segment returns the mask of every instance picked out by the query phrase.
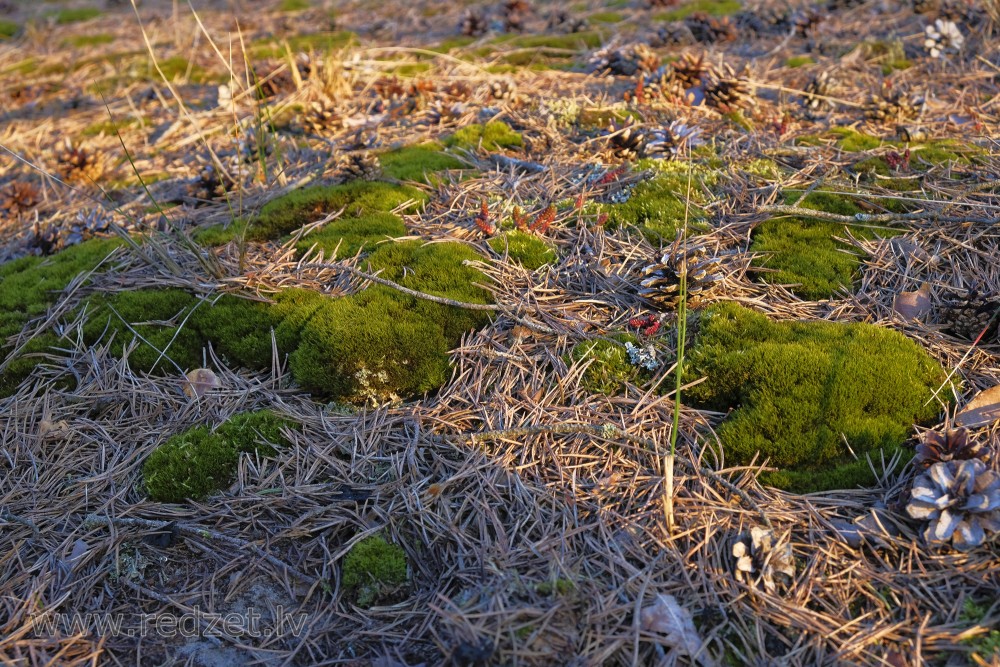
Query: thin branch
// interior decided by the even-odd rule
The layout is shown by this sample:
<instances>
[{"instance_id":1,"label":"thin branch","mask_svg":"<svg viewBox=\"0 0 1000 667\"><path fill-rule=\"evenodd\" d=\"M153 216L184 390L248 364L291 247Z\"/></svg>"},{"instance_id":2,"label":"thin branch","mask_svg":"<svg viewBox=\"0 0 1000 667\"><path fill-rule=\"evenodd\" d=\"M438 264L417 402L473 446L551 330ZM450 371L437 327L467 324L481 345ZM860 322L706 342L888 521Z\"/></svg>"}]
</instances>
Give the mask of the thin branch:
<instances>
[{"instance_id":1,"label":"thin branch","mask_svg":"<svg viewBox=\"0 0 1000 667\"><path fill-rule=\"evenodd\" d=\"M949 216L930 211L905 213L887 213L875 214L859 213L852 215L845 215L794 206L780 205L765 205L757 207L757 212L779 215L786 215L811 218L849 224L859 223L878 224L917 220L947 223L969 223L990 225L1000 223L1000 218L995 217L990 218L963 216Z\"/></svg>"}]
</instances>

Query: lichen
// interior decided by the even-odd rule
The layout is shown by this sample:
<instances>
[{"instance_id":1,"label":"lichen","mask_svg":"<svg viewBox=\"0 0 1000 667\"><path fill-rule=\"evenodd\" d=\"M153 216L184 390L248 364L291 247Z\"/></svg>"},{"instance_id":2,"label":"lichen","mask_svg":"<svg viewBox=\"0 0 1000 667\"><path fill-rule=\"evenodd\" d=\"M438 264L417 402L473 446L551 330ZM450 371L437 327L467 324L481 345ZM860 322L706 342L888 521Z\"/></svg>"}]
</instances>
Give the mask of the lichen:
<instances>
[{"instance_id":1,"label":"lichen","mask_svg":"<svg viewBox=\"0 0 1000 667\"><path fill-rule=\"evenodd\" d=\"M487 151L496 151L502 148L518 148L522 146L523 142L521 134L516 132L508 125L501 121L492 121L484 125L480 124L471 124L460 129L445 140L445 145L454 148L462 148L470 150L474 150L480 147Z\"/></svg>"},{"instance_id":2,"label":"lichen","mask_svg":"<svg viewBox=\"0 0 1000 667\"><path fill-rule=\"evenodd\" d=\"M620 334L613 337L614 341L601 339L582 342L573 347L568 360L577 364L588 363L581 377L581 386L590 393L613 396L621 394L628 384L636 384L649 375L647 371L631 363L626 347L627 343L635 344L639 341L631 334Z\"/></svg>"},{"instance_id":3,"label":"lichen","mask_svg":"<svg viewBox=\"0 0 1000 667\"><path fill-rule=\"evenodd\" d=\"M345 557L342 567L342 582L344 587L354 598L358 606L366 608L384 600L393 598L409 585L410 580L406 553L400 545L388 543L382 535L373 535L361 540L352 547Z\"/></svg>"},{"instance_id":4,"label":"lichen","mask_svg":"<svg viewBox=\"0 0 1000 667\"><path fill-rule=\"evenodd\" d=\"M204 426L195 427L169 438L152 452L144 464L143 471L145 487L151 498L158 501L178 503L188 499L200 500L227 486L232 479L241 453L256 453L267 456L276 454L275 447L289 444L280 431L283 427L288 428L293 423L267 410L234 415L213 432Z\"/></svg>"},{"instance_id":5,"label":"lichen","mask_svg":"<svg viewBox=\"0 0 1000 667\"><path fill-rule=\"evenodd\" d=\"M546 264L550 264L556 260L556 252L537 236L518 230L513 230L492 238L488 242L489 246L500 255L506 255L529 270L535 270Z\"/></svg>"},{"instance_id":6,"label":"lichen","mask_svg":"<svg viewBox=\"0 0 1000 667\"><path fill-rule=\"evenodd\" d=\"M707 380L688 389L686 397L701 407L730 413L716 431L727 457L744 465L755 459L781 469L761 477L767 483L800 492L854 487L875 481L865 455L871 455L876 464L900 452L913 424L934 421L938 412L937 403L929 399L945 379L945 372L922 348L899 332L864 323L804 322L775 322L731 302L711 305L703 314L689 361L688 377L692 380L705 376Z\"/></svg>"}]
</instances>

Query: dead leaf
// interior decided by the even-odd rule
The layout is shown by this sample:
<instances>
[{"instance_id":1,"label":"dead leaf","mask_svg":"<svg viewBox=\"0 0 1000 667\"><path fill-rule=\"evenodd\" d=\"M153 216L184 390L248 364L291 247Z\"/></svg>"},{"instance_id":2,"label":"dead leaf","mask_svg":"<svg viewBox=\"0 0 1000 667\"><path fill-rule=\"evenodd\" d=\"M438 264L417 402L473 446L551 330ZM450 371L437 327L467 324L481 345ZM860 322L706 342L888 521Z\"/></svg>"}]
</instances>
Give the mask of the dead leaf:
<instances>
[{"instance_id":1,"label":"dead leaf","mask_svg":"<svg viewBox=\"0 0 1000 667\"><path fill-rule=\"evenodd\" d=\"M1000 419L1000 384L979 392L955 417L955 425L959 427L974 428L988 425Z\"/></svg>"},{"instance_id":2,"label":"dead leaf","mask_svg":"<svg viewBox=\"0 0 1000 667\"><path fill-rule=\"evenodd\" d=\"M184 382L183 392L190 398L200 398L213 389L221 388L221 382L213 371L209 369L200 368L192 371L187 374Z\"/></svg>"},{"instance_id":3,"label":"dead leaf","mask_svg":"<svg viewBox=\"0 0 1000 667\"><path fill-rule=\"evenodd\" d=\"M906 320L919 319L931 310L930 290L929 283L925 282L916 291L906 292L902 292L895 297L893 305L894 311Z\"/></svg>"},{"instance_id":4,"label":"dead leaf","mask_svg":"<svg viewBox=\"0 0 1000 667\"><path fill-rule=\"evenodd\" d=\"M699 655L702 643L689 612L677 602L673 595L659 593L655 602L640 611L640 622L643 630L661 635L660 643L682 650L702 664L713 664L707 655Z\"/></svg>"}]
</instances>

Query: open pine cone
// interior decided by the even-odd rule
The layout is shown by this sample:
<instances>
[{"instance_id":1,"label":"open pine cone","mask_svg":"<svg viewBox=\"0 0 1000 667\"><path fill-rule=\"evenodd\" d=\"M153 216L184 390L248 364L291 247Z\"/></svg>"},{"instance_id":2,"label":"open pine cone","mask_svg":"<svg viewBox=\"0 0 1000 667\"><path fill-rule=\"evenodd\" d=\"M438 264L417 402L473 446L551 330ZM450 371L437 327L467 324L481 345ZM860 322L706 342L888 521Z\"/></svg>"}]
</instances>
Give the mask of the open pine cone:
<instances>
[{"instance_id":1,"label":"open pine cone","mask_svg":"<svg viewBox=\"0 0 1000 667\"><path fill-rule=\"evenodd\" d=\"M923 433L916 448L916 457L919 462L927 466L940 462L946 462L954 460L987 459L990 453L984 441L970 440L969 432L965 427L957 429L948 429L943 432L930 430Z\"/></svg>"},{"instance_id":2,"label":"open pine cone","mask_svg":"<svg viewBox=\"0 0 1000 667\"><path fill-rule=\"evenodd\" d=\"M631 76L641 73L650 73L656 71L660 65L660 58L644 43L635 43L622 46L609 46L595 52L590 58L588 64L588 71L604 76L610 75Z\"/></svg>"},{"instance_id":3,"label":"open pine cone","mask_svg":"<svg viewBox=\"0 0 1000 667\"><path fill-rule=\"evenodd\" d=\"M914 481L911 493L911 500L906 508L910 517L929 521L923 533L928 543L951 543L954 548L965 552L982 544L989 534L1000 531L1000 475L989 469L980 459L935 463Z\"/></svg>"},{"instance_id":4,"label":"open pine cone","mask_svg":"<svg viewBox=\"0 0 1000 667\"><path fill-rule=\"evenodd\" d=\"M676 308L680 300L680 285L682 276L686 274L687 302L689 307L697 307L710 290L723 278L720 268L719 258L708 256L704 247L698 246L690 248L675 248L663 255L660 262L649 266L644 270L639 293L641 297L659 305L669 308Z\"/></svg>"},{"instance_id":5,"label":"open pine cone","mask_svg":"<svg viewBox=\"0 0 1000 667\"><path fill-rule=\"evenodd\" d=\"M703 84L706 104L722 113L727 113L752 106L754 101L748 78L736 75L732 68L726 66L722 72L717 73Z\"/></svg>"},{"instance_id":6,"label":"open pine cone","mask_svg":"<svg viewBox=\"0 0 1000 667\"><path fill-rule=\"evenodd\" d=\"M11 218L22 212L32 208L41 201L39 189L28 181L11 181L0 192L0 211L5 211Z\"/></svg>"},{"instance_id":7,"label":"open pine cone","mask_svg":"<svg viewBox=\"0 0 1000 667\"><path fill-rule=\"evenodd\" d=\"M985 330L981 341L985 343L997 342L998 336L998 320L1000 320L1000 298L996 295L984 295L975 290L971 290L965 298L952 301L943 311L941 317L945 330L962 339L974 342Z\"/></svg>"},{"instance_id":8,"label":"open pine cone","mask_svg":"<svg viewBox=\"0 0 1000 667\"><path fill-rule=\"evenodd\" d=\"M355 180L366 180L371 181L379 179L382 175L382 169L381 164L376 156L368 152L350 154L340 161L338 168L338 173L341 179L346 181Z\"/></svg>"}]
</instances>

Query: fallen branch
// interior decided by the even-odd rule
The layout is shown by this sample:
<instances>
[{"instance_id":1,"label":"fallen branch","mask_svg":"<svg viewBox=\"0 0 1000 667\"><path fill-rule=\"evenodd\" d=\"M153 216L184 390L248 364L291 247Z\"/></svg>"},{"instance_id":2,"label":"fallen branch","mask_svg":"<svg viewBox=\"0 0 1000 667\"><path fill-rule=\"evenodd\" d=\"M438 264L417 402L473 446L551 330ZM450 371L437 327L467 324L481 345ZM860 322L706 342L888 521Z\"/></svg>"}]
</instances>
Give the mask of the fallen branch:
<instances>
[{"instance_id":1,"label":"fallen branch","mask_svg":"<svg viewBox=\"0 0 1000 667\"><path fill-rule=\"evenodd\" d=\"M782 205L765 205L757 208L757 212L779 215L787 215L799 217L805 217L849 224L861 223L872 224L880 224L905 221L920 220L948 223L969 223L990 225L1000 223L1000 218L981 218L965 216L948 216L929 211L906 213L885 213L877 214L859 213L852 215L845 215L794 206Z\"/></svg>"}]
</instances>

